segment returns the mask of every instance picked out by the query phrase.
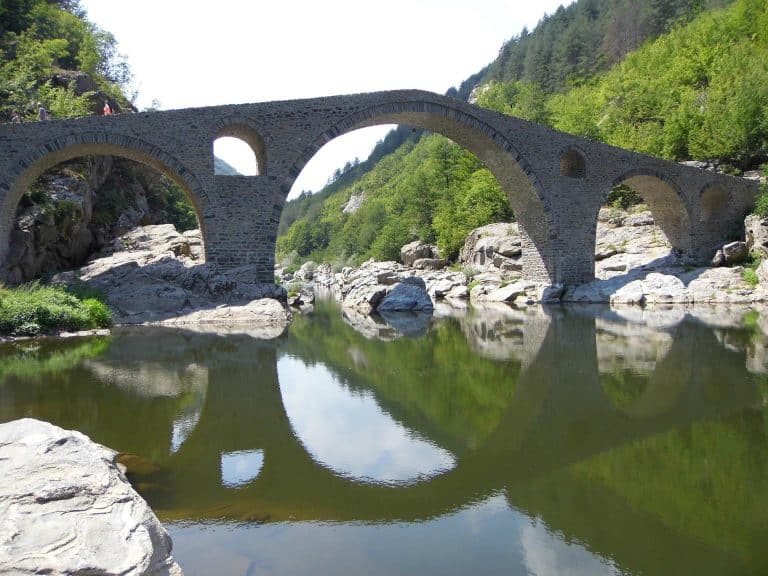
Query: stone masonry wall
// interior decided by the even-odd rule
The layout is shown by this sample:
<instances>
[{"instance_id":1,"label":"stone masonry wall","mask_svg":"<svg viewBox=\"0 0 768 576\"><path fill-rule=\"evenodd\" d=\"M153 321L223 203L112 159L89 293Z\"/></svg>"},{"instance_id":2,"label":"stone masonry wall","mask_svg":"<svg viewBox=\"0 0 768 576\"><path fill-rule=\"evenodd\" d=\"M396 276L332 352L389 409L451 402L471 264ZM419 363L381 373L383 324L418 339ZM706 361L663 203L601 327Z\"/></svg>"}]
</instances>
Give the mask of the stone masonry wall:
<instances>
[{"instance_id":1,"label":"stone masonry wall","mask_svg":"<svg viewBox=\"0 0 768 576\"><path fill-rule=\"evenodd\" d=\"M754 183L684 166L587 140L431 93L419 91L394 91L291 101L244 104L8 125L0 126L0 260L5 258L15 210L24 191L43 171L67 159L90 154L122 156L154 166L182 186L195 205L203 234L207 260L229 268L257 263L262 281L272 281L276 232L285 197L298 174L321 146L339 135L361 127L395 122L442 133L476 154L496 176L507 193L526 237L524 272L530 279L574 285L593 279L595 232L599 207L610 190L619 182L635 183L677 249L693 261L706 260L725 233L737 226L754 202L757 188ZM213 141L222 135L235 135L253 147L260 168L256 177L213 176Z\"/></svg>"}]
</instances>

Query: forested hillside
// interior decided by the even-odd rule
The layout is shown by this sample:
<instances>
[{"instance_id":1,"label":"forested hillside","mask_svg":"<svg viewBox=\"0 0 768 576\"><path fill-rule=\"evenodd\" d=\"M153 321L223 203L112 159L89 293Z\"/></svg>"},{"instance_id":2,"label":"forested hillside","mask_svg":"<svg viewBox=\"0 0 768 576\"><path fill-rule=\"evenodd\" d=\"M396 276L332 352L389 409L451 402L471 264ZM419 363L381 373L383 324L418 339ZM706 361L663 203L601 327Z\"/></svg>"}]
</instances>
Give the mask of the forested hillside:
<instances>
[{"instance_id":1,"label":"forested hillside","mask_svg":"<svg viewBox=\"0 0 768 576\"><path fill-rule=\"evenodd\" d=\"M467 98L471 92L479 105L620 146L676 160L713 159L735 170L756 167L765 158L768 108L766 65L766 4L755 0L644 0L636 3L622 0L580 0L544 19L532 32L524 31L504 45L497 60L448 94ZM361 164L315 196L307 194L287 205L278 243L278 257L287 263L309 258L353 265L368 258L396 259L400 245L416 239L437 243L445 257L454 257L471 228L513 216L495 180L472 155L435 134L416 143L413 139L365 173L371 162ZM357 209L342 211L351 197Z\"/></svg>"},{"instance_id":2,"label":"forested hillside","mask_svg":"<svg viewBox=\"0 0 768 576\"><path fill-rule=\"evenodd\" d=\"M9 121L15 111L24 119L36 119L39 104L43 105L54 118L80 116L99 112L106 98L116 110L131 108L122 88L131 79L128 67L117 53L114 37L87 20L77 0L1 0L0 5L0 118Z\"/></svg>"}]
</instances>

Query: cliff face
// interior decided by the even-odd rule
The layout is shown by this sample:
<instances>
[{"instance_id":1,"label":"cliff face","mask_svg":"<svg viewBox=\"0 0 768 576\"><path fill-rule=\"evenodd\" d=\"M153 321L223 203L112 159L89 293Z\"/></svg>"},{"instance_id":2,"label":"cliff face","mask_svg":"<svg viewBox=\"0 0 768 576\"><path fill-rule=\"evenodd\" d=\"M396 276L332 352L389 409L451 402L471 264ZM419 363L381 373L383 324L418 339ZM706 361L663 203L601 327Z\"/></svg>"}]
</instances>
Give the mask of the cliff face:
<instances>
[{"instance_id":1,"label":"cliff face","mask_svg":"<svg viewBox=\"0 0 768 576\"><path fill-rule=\"evenodd\" d=\"M0 272L0 279L10 284L17 284L80 266L91 256L111 244L116 237L140 225L159 224L174 220L168 212L168 201L162 188L162 176L154 170L123 159L110 157L89 157L60 165L43 175L23 198L17 210L14 228L11 235L9 255Z\"/></svg>"}]
</instances>

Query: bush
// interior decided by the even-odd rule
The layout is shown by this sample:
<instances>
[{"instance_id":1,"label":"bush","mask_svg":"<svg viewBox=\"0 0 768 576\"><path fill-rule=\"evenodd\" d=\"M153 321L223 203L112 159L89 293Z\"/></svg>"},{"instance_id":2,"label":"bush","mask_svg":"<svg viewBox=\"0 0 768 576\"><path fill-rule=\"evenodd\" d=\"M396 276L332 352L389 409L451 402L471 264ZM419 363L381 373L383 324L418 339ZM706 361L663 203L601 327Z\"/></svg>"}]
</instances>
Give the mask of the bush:
<instances>
[{"instance_id":1,"label":"bush","mask_svg":"<svg viewBox=\"0 0 768 576\"><path fill-rule=\"evenodd\" d=\"M633 189L625 185L618 185L609 193L606 202L610 206L615 209L627 210L631 207L639 204L643 202L642 197Z\"/></svg>"},{"instance_id":2,"label":"bush","mask_svg":"<svg viewBox=\"0 0 768 576\"><path fill-rule=\"evenodd\" d=\"M36 282L13 289L0 287L0 334L31 336L63 330L82 330L110 326L112 321L110 311L104 303L96 298L87 298L82 300L62 287L43 286Z\"/></svg>"},{"instance_id":3,"label":"bush","mask_svg":"<svg viewBox=\"0 0 768 576\"><path fill-rule=\"evenodd\" d=\"M760 193L756 200L754 211L754 213L762 218L768 218L768 164L762 167L766 179L762 184L760 188Z\"/></svg>"}]
</instances>

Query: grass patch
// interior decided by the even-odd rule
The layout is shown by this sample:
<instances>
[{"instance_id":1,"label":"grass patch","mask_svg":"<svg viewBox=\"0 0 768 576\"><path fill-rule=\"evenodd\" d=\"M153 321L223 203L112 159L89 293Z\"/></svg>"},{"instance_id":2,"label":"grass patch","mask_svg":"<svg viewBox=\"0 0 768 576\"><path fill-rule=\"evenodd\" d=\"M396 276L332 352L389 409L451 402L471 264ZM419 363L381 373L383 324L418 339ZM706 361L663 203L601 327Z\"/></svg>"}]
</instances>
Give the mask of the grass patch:
<instances>
[{"instance_id":1,"label":"grass patch","mask_svg":"<svg viewBox=\"0 0 768 576\"><path fill-rule=\"evenodd\" d=\"M759 279L756 270L752 268L744 268L742 274L742 278L744 282L753 287L759 283Z\"/></svg>"},{"instance_id":2,"label":"grass patch","mask_svg":"<svg viewBox=\"0 0 768 576\"><path fill-rule=\"evenodd\" d=\"M757 268L760 266L762 258L757 251L750 252L748 261L744 263L744 268L742 272L742 278L744 282L753 287L757 286L759 282L759 278L757 274Z\"/></svg>"},{"instance_id":3,"label":"grass patch","mask_svg":"<svg viewBox=\"0 0 768 576\"><path fill-rule=\"evenodd\" d=\"M83 296L78 297L76 288L71 291L60 287L40 285L37 281L12 289L0 285L0 334L16 336L35 336L63 330L85 330L110 326L112 322L111 312L100 297L81 288Z\"/></svg>"}]
</instances>

